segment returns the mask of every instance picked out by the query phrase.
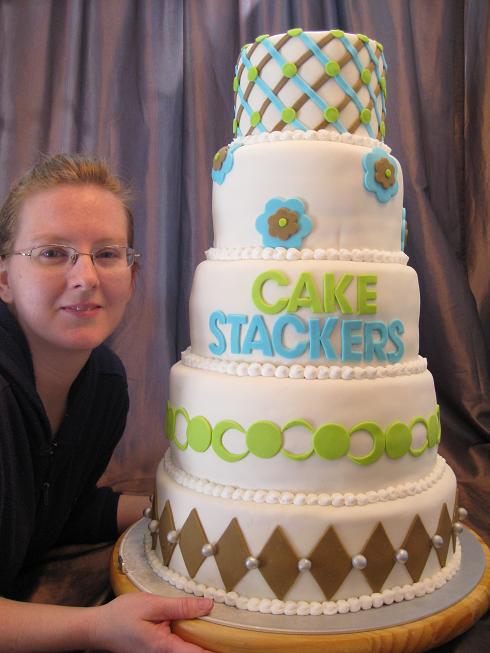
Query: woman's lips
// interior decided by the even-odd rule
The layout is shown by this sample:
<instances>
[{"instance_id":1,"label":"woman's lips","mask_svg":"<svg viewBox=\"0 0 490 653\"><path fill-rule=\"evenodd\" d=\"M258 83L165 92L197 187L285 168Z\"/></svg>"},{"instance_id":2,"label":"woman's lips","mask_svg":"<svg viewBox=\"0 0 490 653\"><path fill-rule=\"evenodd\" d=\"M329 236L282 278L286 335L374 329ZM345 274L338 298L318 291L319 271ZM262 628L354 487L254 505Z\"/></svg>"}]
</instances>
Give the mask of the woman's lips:
<instances>
[{"instance_id":1,"label":"woman's lips","mask_svg":"<svg viewBox=\"0 0 490 653\"><path fill-rule=\"evenodd\" d=\"M92 303L79 303L65 306L61 308L65 312L82 317L92 316L96 314L101 307L102 306Z\"/></svg>"}]
</instances>

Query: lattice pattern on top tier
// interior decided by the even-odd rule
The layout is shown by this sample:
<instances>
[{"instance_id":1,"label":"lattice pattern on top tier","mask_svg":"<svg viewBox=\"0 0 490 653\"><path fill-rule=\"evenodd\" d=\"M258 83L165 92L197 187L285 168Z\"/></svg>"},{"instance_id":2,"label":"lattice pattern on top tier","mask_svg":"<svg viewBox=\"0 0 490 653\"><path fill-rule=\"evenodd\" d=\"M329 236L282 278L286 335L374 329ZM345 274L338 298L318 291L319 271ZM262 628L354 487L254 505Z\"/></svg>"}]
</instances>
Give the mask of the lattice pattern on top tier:
<instances>
[{"instance_id":1,"label":"lattice pattern on top tier","mask_svg":"<svg viewBox=\"0 0 490 653\"><path fill-rule=\"evenodd\" d=\"M234 134L240 136L293 129L305 131L309 130L332 129L340 133L357 133L382 140L385 132L386 63L381 45L360 34L356 35L346 34L340 30L315 33L294 29L283 35L258 37L255 43L243 47L235 70L234 86L235 94L235 117L233 125Z\"/></svg>"}]
</instances>

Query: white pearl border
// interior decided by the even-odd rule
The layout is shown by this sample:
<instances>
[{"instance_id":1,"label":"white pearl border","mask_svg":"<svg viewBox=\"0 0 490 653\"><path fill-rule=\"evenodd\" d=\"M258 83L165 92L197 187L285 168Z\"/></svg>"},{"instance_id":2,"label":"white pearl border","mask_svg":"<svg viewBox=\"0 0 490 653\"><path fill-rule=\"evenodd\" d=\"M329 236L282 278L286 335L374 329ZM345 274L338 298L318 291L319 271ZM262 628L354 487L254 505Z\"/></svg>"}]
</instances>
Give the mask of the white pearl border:
<instances>
[{"instance_id":1,"label":"white pearl border","mask_svg":"<svg viewBox=\"0 0 490 653\"><path fill-rule=\"evenodd\" d=\"M277 248L257 246L250 246L219 248L210 248L205 252L207 260L218 261L257 260L293 261L302 260L319 260L388 263L406 265L409 259L403 251L396 251L369 249L340 249L330 248L302 249L277 247Z\"/></svg>"},{"instance_id":2,"label":"white pearl border","mask_svg":"<svg viewBox=\"0 0 490 653\"><path fill-rule=\"evenodd\" d=\"M192 353L190 346L181 355L181 362L188 367L242 377L268 377L313 380L360 380L404 376L422 373L427 370L427 360L419 355L415 361L388 365L363 367L344 365L319 366L294 364L292 365L237 361L203 356Z\"/></svg>"},{"instance_id":3,"label":"white pearl border","mask_svg":"<svg viewBox=\"0 0 490 653\"><path fill-rule=\"evenodd\" d=\"M371 490L364 493L306 493L265 489L246 489L236 486L219 484L204 478L195 477L174 465L171 459L171 451L169 447L166 452L164 458L165 469L169 476L178 484L201 494L237 501L285 505L310 506L316 505L338 507L361 506L374 503L391 501L422 493L436 485L442 478L448 468L445 460L442 456L438 455L433 469L429 475L417 481L411 481L395 486L390 486L376 490Z\"/></svg>"},{"instance_id":4,"label":"white pearl border","mask_svg":"<svg viewBox=\"0 0 490 653\"><path fill-rule=\"evenodd\" d=\"M231 144L250 145L269 142L292 141L320 141L337 142L369 148L378 147L389 153L392 149L381 141L369 137L356 134L352 134L348 132L342 133L332 130L323 129L315 130L288 130L268 132L246 136L240 136L233 140Z\"/></svg>"},{"instance_id":5,"label":"white pearl border","mask_svg":"<svg viewBox=\"0 0 490 653\"><path fill-rule=\"evenodd\" d=\"M432 576L416 583L398 586L375 593L358 597L323 602L315 601L283 601L275 599L242 596L235 592L227 592L223 589L219 589L196 582L172 570L161 562L156 554L151 548L152 543L151 532L146 532L145 537L145 551L149 565L158 576L176 588L199 597L213 598L216 603L222 603L240 609L268 614L298 615L302 616L311 615L332 615L371 609L420 597L431 593L445 585L458 571L461 563L461 546L458 538L454 555L449 564Z\"/></svg>"}]
</instances>

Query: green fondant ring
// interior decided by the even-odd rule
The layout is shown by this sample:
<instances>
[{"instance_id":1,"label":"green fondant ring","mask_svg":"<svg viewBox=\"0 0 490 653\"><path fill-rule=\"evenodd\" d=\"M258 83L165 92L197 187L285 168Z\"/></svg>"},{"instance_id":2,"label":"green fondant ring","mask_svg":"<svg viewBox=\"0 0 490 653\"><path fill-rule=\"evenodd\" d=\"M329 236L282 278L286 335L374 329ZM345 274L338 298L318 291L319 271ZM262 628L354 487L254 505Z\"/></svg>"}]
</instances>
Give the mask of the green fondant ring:
<instances>
[{"instance_id":1,"label":"green fondant ring","mask_svg":"<svg viewBox=\"0 0 490 653\"><path fill-rule=\"evenodd\" d=\"M410 423L409 427L411 432L413 428L416 424L421 424L425 427L427 436L426 440L422 446L418 448L415 448L411 446L409 450L410 454L416 457L420 456L427 448L429 443L429 428L428 423L426 419L422 417L415 417Z\"/></svg>"},{"instance_id":2,"label":"green fondant ring","mask_svg":"<svg viewBox=\"0 0 490 653\"><path fill-rule=\"evenodd\" d=\"M240 454L235 454L227 450L224 446L222 442L223 437L226 431L233 429L245 434L245 429L238 423L232 420L224 420L217 423L213 429L212 434L212 448L219 457L228 462L235 462L244 458L249 454L248 450Z\"/></svg>"},{"instance_id":3,"label":"green fondant ring","mask_svg":"<svg viewBox=\"0 0 490 653\"><path fill-rule=\"evenodd\" d=\"M182 415L186 421L187 425L186 430L186 443L181 443L178 439L175 431L174 434L173 440L178 448L183 451L187 449L188 445L187 432L187 428L190 422L190 418L188 413L185 408L180 407L175 410L175 422L177 419L178 415Z\"/></svg>"},{"instance_id":4,"label":"green fondant ring","mask_svg":"<svg viewBox=\"0 0 490 653\"><path fill-rule=\"evenodd\" d=\"M283 426L282 430L283 434L289 429L299 426L306 428L311 434L314 432L312 425L307 421L303 419L296 419L288 422ZM281 453L288 458L294 460L302 461L308 459L314 452L314 447L311 447L310 450L303 453L296 454L284 448L282 449Z\"/></svg>"},{"instance_id":5,"label":"green fondant ring","mask_svg":"<svg viewBox=\"0 0 490 653\"><path fill-rule=\"evenodd\" d=\"M175 431L176 419L175 410L168 400L166 405L165 428L165 434L168 440L171 441L175 438Z\"/></svg>"},{"instance_id":6,"label":"green fondant ring","mask_svg":"<svg viewBox=\"0 0 490 653\"><path fill-rule=\"evenodd\" d=\"M362 422L351 428L349 435L351 436L358 431L364 430L369 433L373 441L373 446L370 452L363 456L355 456L350 453L347 454L349 459L358 464L363 465L368 465L377 461L385 451L385 437L382 429L378 425L373 422Z\"/></svg>"}]
</instances>

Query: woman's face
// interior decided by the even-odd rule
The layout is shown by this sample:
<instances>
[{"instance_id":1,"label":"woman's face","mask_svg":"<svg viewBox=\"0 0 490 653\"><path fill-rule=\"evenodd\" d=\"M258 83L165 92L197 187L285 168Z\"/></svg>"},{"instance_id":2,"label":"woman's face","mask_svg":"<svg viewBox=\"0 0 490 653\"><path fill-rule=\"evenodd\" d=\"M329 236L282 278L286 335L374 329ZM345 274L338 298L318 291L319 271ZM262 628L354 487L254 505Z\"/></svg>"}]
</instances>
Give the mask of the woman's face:
<instances>
[{"instance_id":1,"label":"woman's face","mask_svg":"<svg viewBox=\"0 0 490 653\"><path fill-rule=\"evenodd\" d=\"M132 292L132 268L117 270L96 268L89 256L79 256L75 264L62 268L42 267L26 256L12 255L0 264L0 297L11 307L27 338L33 353L41 347L44 353L66 350L90 351L104 341L119 324ZM123 205L111 192L94 185L62 185L28 196L21 206L13 251L25 251L39 245L55 244L68 245L81 252L89 253L106 245L128 245L128 223Z\"/></svg>"}]
</instances>

